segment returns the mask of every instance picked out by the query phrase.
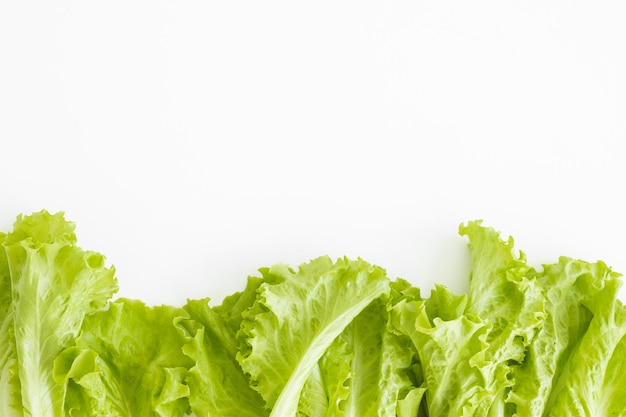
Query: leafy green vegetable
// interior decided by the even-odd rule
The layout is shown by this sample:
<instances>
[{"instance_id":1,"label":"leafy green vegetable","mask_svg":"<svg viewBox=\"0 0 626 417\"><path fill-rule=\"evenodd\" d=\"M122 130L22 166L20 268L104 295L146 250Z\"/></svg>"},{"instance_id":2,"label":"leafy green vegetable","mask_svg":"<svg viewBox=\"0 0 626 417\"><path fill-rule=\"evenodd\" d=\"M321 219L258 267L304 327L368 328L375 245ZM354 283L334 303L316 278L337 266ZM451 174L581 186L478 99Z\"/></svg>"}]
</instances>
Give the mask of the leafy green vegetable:
<instances>
[{"instance_id":1,"label":"leafy green vegetable","mask_svg":"<svg viewBox=\"0 0 626 417\"><path fill-rule=\"evenodd\" d=\"M623 319L624 309L617 297L620 278L602 263L593 264L562 258L559 264L546 266L540 273L527 265L524 254L514 254L512 238L503 242L495 230L482 227L479 221L460 227L461 233L469 237L473 256L468 297L456 297L443 287L436 287L428 300L398 303L392 310L392 321L398 330L410 336L420 355L427 389L426 400L430 416L530 416L595 415L593 410L603 410L602 415L624 415L626 366L618 354L622 352L626 327Z\"/></svg>"},{"instance_id":2,"label":"leafy green vegetable","mask_svg":"<svg viewBox=\"0 0 626 417\"><path fill-rule=\"evenodd\" d=\"M249 385L249 381L236 359L237 351L237 335L241 318L238 301L246 297L239 294L226 299L222 306L222 311L228 306L233 308L225 314L220 314L220 308L209 308L209 300L190 300L185 307L191 319L180 320L178 324L187 338L183 351L194 363L187 377L190 393L189 398L192 410L197 416L250 417L260 417L269 414L261 396ZM255 281L249 280L250 285L245 294L255 294ZM255 301L253 297L249 302Z\"/></svg>"},{"instance_id":3,"label":"leafy green vegetable","mask_svg":"<svg viewBox=\"0 0 626 417\"><path fill-rule=\"evenodd\" d=\"M426 303L422 301L403 302L392 308L392 323L400 331L409 336L420 355L422 369L425 381L428 415L459 416L474 415L480 402L486 396L485 376L490 370L485 368L491 365L483 360L486 348L484 340L489 327L474 316L461 316L449 321L444 321L438 317L433 318L433 325L426 311Z\"/></svg>"},{"instance_id":4,"label":"leafy green vegetable","mask_svg":"<svg viewBox=\"0 0 626 417\"><path fill-rule=\"evenodd\" d=\"M183 342L173 324L174 320L184 314L181 309L167 306L148 307L139 301L122 299L110 304L108 310L95 313L85 318L80 336L76 340L76 345L65 350L57 359L55 375L59 381L68 381L68 399L65 404L66 414L73 416L117 416L121 417L144 416L183 416L188 408L189 387L183 382L193 362L182 353Z\"/></svg>"},{"instance_id":5,"label":"leafy green vegetable","mask_svg":"<svg viewBox=\"0 0 626 417\"><path fill-rule=\"evenodd\" d=\"M242 325L242 338L245 345L238 357L243 370L251 377L252 385L263 397L273 416L295 415L303 386L325 351L358 314L376 299L389 292L389 282L383 270L360 260L354 261L341 259L334 263L328 258L323 257L301 266L297 272L280 265L264 271L276 284L263 283L260 287L255 305L245 313Z\"/></svg>"},{"instance_id":6,"label":"leafy green vegetable","mask_svg":"<svg viewBox=\"0 0 626 417\"><path fill-rule=\"evenodd\" d=\"M400 408L410 415L416 416L420 401L415 394L424 390L415 386L417 377L413 373L414 359L417 353L407 337L393 333L388 327L388 306L407 297L419 297L419 293L406 295L405 290L414 289L405 281L391 282L391 296L377 299L360 313L328 348L318 363L304 387L299 404L298 415L307 416L396 416Z\"/></svg>"},{"instance_id":7,"label":"leafy green vegetable","mask_svg":"<svg viewBox=\"0 0 626 417\"><path fill-rule=\"evenodd\" d=\"M14 338L22 406L24 415L33 417L62 416L65 393L65 386L56 382L53 377L53 363L57 356L74 342L85 316L105 306L107 301L117 290L117 284L114 278L114 270L105 266L103 256L94 252L84 251L77 246L73 224L65 221L62 214L51 215L45 211L26 217L19 217L14 226L14 231L6 236L3 244L10 274L12 300L8 315L12 317L13 334L9 337ZM9 396L14 399L8 404L13 404L18 397L14 391ZM12 387L10 372L13 365L9 364L9 383ZM21 407L17 407L17 416L21 411Z\"/></svg>"},{"instance_id":8,"label":"leafy green vegetable","mask_svg":"<svg viewBox=\"0 0 626 417\"><path fill-rule=\"evenodd\" d=\"M549 403L549 416L584 416L591 413L609 416L626 416L625 402L626 388L622 383L626 378L626 371L624 367L624 357L619 355L619 349L626 335L626 312L621 304L615 301L618 286L616 280L608 279L603 284L603 288L585 306L594 315L584 335L575 347L569 360L563 367L559 376L553 398ZM586 276L584 281L587 287L593 286L592 277Z\"/></svg>"},{"instance_id":9,"label":"leafy green vegetable","mask_svg":"<svg viewBox=\"0 0 626 417\"><path fill-rule=\"evenodd\" d=\"M583 305L583 300L595 297L598 291L590 287L583 285L586 278L591 278L600 284L612 274L604 264L591 264L562 257L557 264L546 265L543 272L538 275L538 280L544 289L546 316L541 328L530 345L523 366L514 370L514 378L518 382L512 389L509 399L516 407L519 416L545 415L553 404L555 395L559 392L558 382L563 369L563 365L569 361L576 345L584 336L593 317L592 313Z\"/></svg>"},{"instance_id":10,"label":"leafy green vegetable","mask_svg":"<svg viewBox=\"0 0 626 417\"><path fill-rule=\"evenodd\" d=\"M18 365L15 341L15 337L13 317L13 308L11 284L11 280L7 258L3 249L0 253L0 415L10 417L24 416L21 410L21 396ZM0 233L0 242L4 241L6 235Z\"/></svg>"},{"instance_id":11,"label":"leafy green vegetable","mask_svg":"<svg viewBox=\"0 0 626 417\"><path fill-rule=\"evenodd\" d=\"M0 233L0 417L182 416L191 413L199 417L395 417L487 417L626 416L626 308L617 297L622 278L602 262L590 263L563 257L539 271L528 264L524 253L515 251L512 238L502 239L497 231L475 220L459 227L460 234L468 238L472 259L468 294L456 294L437 284L427 298L405 279L390 280L383 269L361 260L317 258L294 270L283 264L260 269L261 277L249 277L245 288L212 307L209 298L191 299L183 306L147 306L139 300L110 300L117 289L113 268L104 266L104 256L78 248L73 223L44 211L28 216L19 216L11 233Z\"/></svg>"},{"instance_id":12,"label":"leafy green vegetable","mask_svg":"<svg viewBox=\"0 0 626 417\"><path fill-rule=\"evenodd\" d=\"M495 230L482 227L480 222L472 222L460 228L460 233L469 236L469 245L472 252L472 268L466 314L475 314L491 327L485 340L488 346L484 360L495 367L489 376L492 384L490 394L479 408L485 413L491 409L491 415L504 415L507 408L512 409L508 404L506 399L515 381L508 378L524 360L526 351L536 332L542 327L545 316L545 306L542 288L535 278L536 272L533 268L527 265L524 253L516 254L513 247L513 239L501 240Z\"/></svg>"}]
</instances>

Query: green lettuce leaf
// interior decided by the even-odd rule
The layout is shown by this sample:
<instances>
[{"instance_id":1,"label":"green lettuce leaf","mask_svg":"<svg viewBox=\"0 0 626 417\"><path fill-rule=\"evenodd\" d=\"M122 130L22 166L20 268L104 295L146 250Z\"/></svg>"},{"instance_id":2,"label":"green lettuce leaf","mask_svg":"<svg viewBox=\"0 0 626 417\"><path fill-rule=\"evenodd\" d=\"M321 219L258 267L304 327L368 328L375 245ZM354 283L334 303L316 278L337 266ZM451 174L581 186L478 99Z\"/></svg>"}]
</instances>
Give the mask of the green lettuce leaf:
<instances>
[{"instance_id":1,"label":"green lettuce leaf","mask_svg":"<svg viewBox=\"0 0 626 417\"><path fill-rule=\"evenodd\" d=\"M626 416L626 387L623 383L626 379L626 364L622 355L626 336L626 311L621 303L616 299L620 281L612 277L603 281L603 288L590 300L584 302L584 306L590 311L593 316L585 333L574 348L570 358L563 367L548 404L550 417L588 416L592 415L615 416ZM593 277L588 275L583 278L586 287L592 291L596 289Z\"/></svg>"},{"instance_id":2,"label":"green lettuce leaf","mask_svg":"<svg viewBox=\"0 0 626 417\"><path fill-rule=\"evenodd\" d=\"M406 415L416 416L421 397L414 395L424 390L415 386L421 384L413 373L414 362L417 354L411 342L406 336L393 333L388 326L388 306L403 299L419 297L419 291L402 279L391 283L391 296L376 300L360 313L344 330L325 352L307 381L301 395L298 411L298 415L310 417L333 416L378 416L382 417L391 416L395 417L401 408Z\"/></svg>"},{"instance_id":3,"label":"green lettuce leaf","mask_svg":"<svg viewBox=\"0 0 626 417\"><path fill-rule=\"evenodd\" d=\"M607 293L606 286L612 287L620 285L618 275L614 273L603 262L591 263L561 257L558 263L544 266L544 270L539 274L538 279L544 289L546 317L542 327L528 349L524 363L513 371L513 377L516 382L509 396L510 403L514 404L518 416L522 417L547 415L554 406L556 398L560 396L565 375L564 371L569 364L578 360L576 354L578 347L586 338L592 322L602 320L587 306L595 306L600 303L611 309L616 302L614 293ZM607 335L615 335L619 330L619 319L611 323L614 328L610 330L606 326ZM602 355L591 354L585 361L594 363L603 360ZM573 407L573 402L563 406ZM581 375L583 379L591 375ZM600 342L599 338L592 343ZM603 311L596 308L597 313ZM561 408L563 415L567 415Z\"/></svg>"},{"instance_id":4,"label":"green lettuce leaf","mask_svg":"<svg viewBox=\"0 0 626 417\"><path fill-rule=\"evenodd\" d=\"M411 338L419 354L426 385L426 401L430 416L509 416L512 409L505 400L514 383L511 377L512 370L523 362L526 350L543 323L544 307L542 289L536 279L534 270L526 264L523 254L518 256L513 252L513 240L503 241L495 230L483 227L479 221L460 227L460 233L469 237L472 256L469 296L456 296L442 286L436 286L428 300L398 303L392 310L394 327Z\"/></svg>"},{"instance_id":5,"label":"green lettuce leaf","mask_svg":"<svg viewBox=\"0 0 626 417\"><path fill-rule=\"evenodd\" d=\"M361 311L378 298L389 293L389 282L384 271L361 260L340 259L333 263L328 256L316 259L294 271L285 266L279 265L264 271L265 279L276 283L263 283L259 288L255 304L245 312L239 337L242 341L238 358L242 368L250 377L252 386L262 395L273 416L287 417L296 415L301 392L310 375L327 349Z\"/></svg>"},{"instance_id":6,"label":"green lettuce leaf","mask_svg":"<svg viewBox=\"0 0 626 417\"><path fill-rule=\"evenodd\" d=\"M612 353L609 353L610 358L608 362L604 361L605 367L603 370L604 376L602 382L602 390L603 394L599 403L600 409L604 410L605 414L611 416L626 416L626 365L624 361L626 357L626 334L625 325L626 308L619 302L615 309L614 326L618 326L622 335L621 339L616 343ZM613 340L617 339L614 332ZM611 346L611 342L604 345Z\"/></svg>"},{"instance_id":7,"label":"green lettuce leaf","mask_svg":"<svg viewBox=\"0 0 626 417\"><path fill-rule=\"evenodd\" d=\"M474 416L480 404L489 394L485 376L493 372L493 366L484 360L488 346L485 341L490 327L484 323L475 315L464 315L445 322L440 318L429 318L424 301L401 301L391 309L393 327L410 337L419 354L425 382L428 416Z\"/></svg>"},{"instance_id":8,"label":"green lettuce leaf","mask_svg":"<svg viewBox=\"0 0 626 417\"><path fill-rule=\"evenodd\" d=\"M387 332L386 303L381 300L376 300L355 318L329 347L314 369L314 373L309 378L302 392L298 411L298 415L311 417L332 416L352 417L359 416L396 416L397 402L413 388L411 379L408 375L412 365L415 352L409 340L401 336Z\"/></svg>"},{"instance_id":9,"label":"green lettuce leaf","mask_svg":"<svg viewBox=\"0 0 626 417\"><path fill-rule=\"evenodd\" d=\"M189 300L184 308L191 318L179 320L177 324L183 333L186 341L182 351L194 362L186 380L190 390L189 399L192 411L199 417L217 416L228 417L261 417L269 414L259 393L252 389L247 378L236 359L237 351L237 333L242 319L241 312L252 304L256 297L256 289L261 282L250 278L247 290L226 298L220 307L213 308L209 307L209 299Z\"/></svg>"},{"instance_id":10,"label":"green lettuce leaf","mask_svg":"<svg viewBox=\"0 0 626 417\"><path fill-rule=\"evenodd\" d=\"M343 409L350 392L349 382L351 375L351 359L354 355L343 338L339 337L330 345L322 357L314 367L301 392L296 416L301 417L336 417L345 415Z\"/></svg>"},{"instance_id":11,"label":"green lettuce leaf","mask_svg":"<svg viewBox=\"0 0 626 417\"><path fill-rule=\"evenodd\" d=\"M66 348L72 345L86 315L102 308L117 290L114 269L106 267L104 257L97 253L83 250L77 246L73 223L65 221L62 212L53 215L44 211L28 216L19 216L12 232L6 236L3 243L11 279L12 308L14 337L24 415L36 417L62 416L65 393L65 386L54 380L52 371L55 358Z\"/></svg>"},{"instance_id":12,"label":"green lettuce leaf","mask_svg":"<svg viewBox=\"0 0 626 417\"><path fill-rule=\"evenodd\" d=\"M73 416L103 416L115 417L152 416L167 417L184 415L189 407L188 401L189 389L184 381L192 362L182 351L183 341L173 321L184 316L184 310L168 306L148 307L140 301L121 299L110 304L108 310L98 312L86 317L80 335L76 341L76 345L65 350L55 363L55 379L68 382L68 397L65 408L67 414Z\"/></svg>"},{"instance_id":13,"label":"green lettuce leaf","mask_svg":"<svg viewBox=\"0 0 626 417\"><path fill-rule=\"evenodd\" d=\"M383 398L390 395L398 399L395 409L398 417L427 417L427 403L423 401L426 391L426 386L423 374L423 368L417 351L409 336L398 331L393 323L394 309L399 303L418 302L424 301L419 288L402 279L398 279L391 283L391 295L387 307L387 331L384 337L392 340L382 343L390 347L392 352L386 355L394 360L383 360L382 369L383 382L389 380L395 387L391 390L384 389ZM388 405L384 411L392 415L393 407ZM410 368L405 368L410 359ZM432 294L429 300L434 300ZM432 302L431 307L436 304Z\"/></svg>"},{"instance_id":14,"label":"green lettuce leaf","mask_svg":"<svg viewBox=\"0 0 626 417\"><path fill-rule=\"evenodd\" d=\"M19 373L15 341L11 280L7 258L3 247L0 247L0 416L13 417L23 416L19 377ZM6 235L0 233L0 242L4 241Z\"/></svg>"},{"instance_id":15,"label":"green lettuce leaf","mask_svg":"<svg viewBox=\"0 0 626 417\"><path fill-rule=\"evenodd\" d=\"M488 345L484 360L492 365L491 372L485 376L489 382L486 387L490 393L479 407L480 412L486 414L490 409L490 416L502 416L511 414L515 408L509 403L508 396L515 382L511 375L524 362L527 351L536 334L542 327L546 316L543 288L537 279L536 270L528 265L523 252L515 253L513 239L501 240L499 232L491 228L483 227L479 220L460 227L460 234L469 237L469 246L472 252L472 264L467 305L465 310L465 314L474 314L490 327L485 340Z\"/></svg>"},{"instance_id":16,"label":"green lettuce leaf","mask_svg":"<svg viewBox=\"0 0 626 417\"><path fill-rule=\"evenodd\" d=\"M260 269L261 277L250 277L245 289L226 298L219 306L211 306L208 298L189 300L183 308L167 306L149 307L137 300L108 301L117 289L113 268L105 267L104 256L78 248L73 223L44 211L28 216L19 216L11 233L0 233L0 417L131 417L136 416L259 417L497 417L626 416L626 308L618 298L622 277L602 262L590 263L564 257L538 271L527 264L525 254L514 250L513 238L501 239L499 232L476 221L459 226L459 233L468 238L472 257L468 294L457 295L437 284L428 298L421 297L420 290L401 278L391 283L384 270L360 260L317 258L295 270L283 265Z\"/></svg>"}]
</instances>

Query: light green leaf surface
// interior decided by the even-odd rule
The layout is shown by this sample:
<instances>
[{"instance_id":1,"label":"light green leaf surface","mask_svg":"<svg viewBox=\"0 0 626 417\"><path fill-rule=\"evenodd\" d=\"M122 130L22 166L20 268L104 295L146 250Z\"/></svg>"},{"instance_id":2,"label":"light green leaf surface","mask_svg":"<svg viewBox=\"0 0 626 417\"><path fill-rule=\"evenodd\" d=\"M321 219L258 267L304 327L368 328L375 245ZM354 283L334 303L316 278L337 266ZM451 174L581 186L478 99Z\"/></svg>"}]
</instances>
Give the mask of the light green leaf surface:
<instances>
[{"instance_id":1,"label":"light green leaf surface","mask_svg":"<svg viewBox=\"0 0 626 417\"><path fill-rule=\"evenodd\" d=\"M182 309L167 306L147 307L141 301L121 299L110 304L109 310L94 313L86 318L80 335L76 341L76 346L69 348L58 358L55 369L56 379L69 381L68 400L65 406L66 411L70 416L149 417L182 417L188 409L189 388L184 381L192 361L182 353L183 340L174 325L174 320L185 315Z\"/></svg>"},{"instance_id":2,"label":"light green leaf surface","mask_svg":"<svg viewBox=\"0 0 626 417\"><path fill-rule=\"evenodd\" d=\"M448 321L437 318L429 319L424 301L403 301L392 307L392 322L395 328L410 337L420 356L425 382L428 413L432 416L473 416L481 403L489 394L485 376L490 373L493 366L485 360L487 345L485 341L490 327L474 315L464 315Z\"/></svg>"},{"instance_id":3,"label":"light green leaf surface","mask_svg":"<svg viewBox=\"0 0 626 417\"><path fill-rule=\"evenodd\" d=\"M54 381L52 371L55 358L74 341L86 315L104 307L109 299L118 290L113 269L105 266L104 257L98 253L85 251L75 245L74 224L66 221L61 213L53 215L43 211L29 216L19 217L14 226L14 231L6 236L4 243L11 280L13 325L24 415L36 417L51 417L62 416L65 386Z\"/></svg>"},{"instance_id":4,"label":"light green leaf surface","mask_svg":"<svg viewBox=\"0 0 626 417\"><path fill-rule=\"evenodd\" d=\"M499 416L510 415L515 408L506 403L510 391L515 382L510 376L523 363L529 346L537 333L542 327L546 316L543 289L537 279L535 269L527 265L525 255L521 252L515 253L513 239L502 240L499 233L494 229L482 226L480 222L476 221L460 227L460 233L469 237L469 246L472 252L472 267L470 275L468 302L465 310L466 314L474 314L490 327L485 339L487 346L484 360L490 364L489 371L485 376L486 388L489 393L484 399L479 408L480 412L485 414L490 410L490 416Z\"/></svg>"},{"instance_id":5,"label":"light green leaf surface","mask_svg":"<svg viewBox=\"0 0 626 417\"><path fill-rule=\"evenodd\" d=\"M390 296L377 299L358 315L329 347L320 360L307 381L301 395L298 411L299 416L317 417L326 416L378 416L382 417L395 416L400 412L415 417L421 401L422 388L417 387L422 381L414 373L415 362L417 353L408 337L395 333L388 323L388 308L401 300L409 300L421 299L419 289L412 286L406 281L400 279L390 283Z\"/></svg>"},{"instance_id":6,"label":"light green leaf surface","mask_svg":"<svg viewBox=\"0 0 626 417\"><path fill-rule=\"evenodd\" d=\"M237 319L241 321L241 308L246 308L246 298L251 304L255 298L255 288L259 284L251 280L247 291L227 298L219 309L210 307L208 299L190 300L184 308L189 315L190 319L179 320L178 325L187 340L182 350L194 363L186 379L190 392L189 398L192 411L199 417L219 416L224 417L261 417L269 414L259 393L252 389L247 378L236 359L237 351L237 341L236 336L239 326ZM247 296L252 293L252 297Z\"/></svg>"},{"instance_id":7,"label":"light green leaf surface","mask_svg":"<svg viewBox=\"0 0 626 417\"><path fill-rule=\"evenodd\" d=\"M589 298L583 299L582 304L592 316L584 332L571 348L571 353L565 362L562 358L559 374L546 407L548 416L578 417L599 415L606 416L626 416L626 392L626 359L623 355L626 335L626 311L621 302L617 300L617 292L621 284L617 274L611 273L610 269L602 264L586 265L594 269L593 273L588 273L578 277L577 284L584 294L591 294Z\"/></svg>"},{"instance_id":8,"label":"light green leaf surface","mask_svg":"<svg viewBox=\"0 0 626 417\"><path fill-rule=\"evenodd\" d=\"M19 417L23 416L19 377L19 373L15 341L13 309L11 282L10 274L4 247L0 246L0 416L9 417ZM4 241L5 235L0 232L0 244Z\"/></svg>"},{"instance_id":9,"label":"light green leaf surface","mask_svg":"<svg viewBox=\"0 0 626 417\"><path fill-rule=\"evenodd\" d=\"M523 365L512 370L515 383L509 396L509 402L515 405L518 417L544 416L551 411L562 388L563 372L568 363L576 360L575 353L579 344L584 340L595 315L586 305L601 296L599 291L609 283L611 287L618 284L618 278L604 263L590 263L562 257L558 263L544 266L544 270L539 274L538 279L544 290L546 316L544 323L529 347ZM603 298L601 302L610 308L615 301L615 293ZM600 355L586 359L593 362L601 360ZM623 365L621 372L626 371Z\"/></svg>"},{"instance_id":10,"label":"light green leaf surface","mask_svg":"<svg viewBox=\"0 0 626 417\"><path fill-rule=\"evenodd\" d=\"M306 382L300 395L297 413L297 417L341 417L345 415L345 405L350 393L350 379L352 375L351 365L355 355L344 338L338 337L328 348L313 369Z\"/></svg>"},{"instance_id":11,"label":"light green leaf surface","mask_svg":"<svg viewBox=\"0 0 626 417\"><path fill-rule=\"evenodd\" d=\"M117 289L113 268L105 267L104 256L78 248L73 223L44 211L28 216L19 216L11 233L0 233L0 417L180 417L192 412L198 417L557 417L626 416L626 308L617 298L622 278L602 262L590 263L563 257L539 271L528 265L524 253L514 250L513 238L502 239L497 231L476 221L461 225L458 232L468 238L472 257L468 294L457 295L437 284L428 298L421 298L420 289L401 279L389 281L384 270L361 260L318 258L293 270L284 265L260 269L261 277L249 277L246 289L225 298L219 306L210 306L208 298L191 300L182 308L166 306L149 307L137 300L108 301Z\"/></svg>"},{"instance_id":12,"label":"light green leaf surface","mask_svg":"<svg viewBox=\"0 0 626 417\"><path fill-rule=\"evenodd\" d=\"M351 417L367 417L374 416L387 417L396 416L399 400L405 398L414 387L409 374L416 353L409 339L387 331L387 321L386 304L383 300L376 300L358 315L332 344L328 348L305 385L301 396L298 415L313 417L328 417L332 416Z\"/></svg>"},{"instance_id":13,"label":"light green leaf surface","mask_svg":"<svg viewBox=\"0 0 626 417\"><path fill-rule=\"evenodd\" d=\"M267 271L266 275L275 276L276 284L263 283L259 289L256 305L246 313L242 329L245 345L239 356L239 361L244 371L250 375L253 387L261 394L272 411L271 415L282 417L295 416L302 388L325 351L361 311L378 298L389 292L389 282L384 271L361 260L354 261L341 259L333 263L331 259L325 257L316 259L294 271L285 266L275 266Z\"/></svg>"},{"instance_id":14,"label":"light green leaf surface","mask_svg":"<svg viewBox=\"0 0 626 417\"><path fill-rule=\"evenodd\" d=\"M348 351L352 355L343 355L352 358L350 362L349 394L342 408L346 417L361 416L366 417L379 415L379 407L384 408L388 404L381 404L382 396L378 382L384 382L382 378L383 338L386 328L386 313L385 304L380 300L376 300L358 315L346 328L339 337L344 340ZM404 368L410 367L411 361L410 356ZM392 401L395 412L396 401ZM332 358L333 352L331 351L328 359ZM394 360L393 356L386 359Z\"/></svg>"}]
</instances>

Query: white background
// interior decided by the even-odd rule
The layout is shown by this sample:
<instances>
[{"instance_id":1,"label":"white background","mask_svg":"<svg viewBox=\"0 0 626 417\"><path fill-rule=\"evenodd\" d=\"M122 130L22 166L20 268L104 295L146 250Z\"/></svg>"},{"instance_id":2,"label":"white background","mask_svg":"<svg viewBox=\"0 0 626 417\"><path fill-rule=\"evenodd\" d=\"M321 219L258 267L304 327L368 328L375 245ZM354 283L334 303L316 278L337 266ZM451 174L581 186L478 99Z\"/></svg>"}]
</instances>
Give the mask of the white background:
<instances>
[{"instance_id":1,"label":"white background","mask_svg":"<svg viewBox=\"0 0 626 417\"><path fill-rule=\"evenodd\" d=\"M617 271L626 272L625 208L626 142L626 4L622 2L524 1L461 2L381 1L254 1L0 1L0 230L9 230L17 214L41 210L62 211L76 223L80 246L104 253L117 270L122 296L140 298L150 303L182 304L187 297L221 297L244 287L246 277L259 267L281 262L297 265L319 255L360 257L385 267L391 277L401 276L429 291L435 281L462 292L467 286L469 255L465 239L456 235L459 223L479 218L514 239L535 267L566 255L591 261L603 259Z\"/></svg>"}]
</instances>

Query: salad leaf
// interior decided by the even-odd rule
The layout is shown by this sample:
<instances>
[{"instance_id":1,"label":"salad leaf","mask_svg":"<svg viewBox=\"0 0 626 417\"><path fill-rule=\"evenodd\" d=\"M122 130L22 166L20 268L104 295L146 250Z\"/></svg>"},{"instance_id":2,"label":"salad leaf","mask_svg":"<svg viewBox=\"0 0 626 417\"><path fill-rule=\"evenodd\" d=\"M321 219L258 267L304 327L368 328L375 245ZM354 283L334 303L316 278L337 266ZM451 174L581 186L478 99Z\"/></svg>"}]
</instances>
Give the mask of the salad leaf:
<instances>
[{"instance_id":1,"label":"salad leaf","mask_svg":"<svg viewBox=\"0 0 626 417\"><path fill-rule=\"evenodd\" d=\"M271 412L271 416L285 416L296 415L301 392L309 376L326 350L361 311L378 298L389 293L389 281L384 271L361 260L340 259L334 263L327 257L322 257L303 265L296 272L281 264L264 271L264 276L275 284L263 283L259 288L255 304L244 315L240 337L242 343L238 358L243 370L250 376L252 385L262 396Z\"/></svg>"},{"instance_id":2,"label":"salad leaf","mask_svg":"<svg viewBox=\"0 0 626 417\"><path fill-rule=\"evenodd\" d=\"M247 308L254 300L256 288L260 282L250 279L247 290L242 293L227 297L220 308L209 308L209 299L189 300L184 308L189 315L190 319L182 319L177 324L187 339L182 351L194 362L186 379L190 390L189 399L192 411L198 416L215 416L260 417L269 414L262 398L250 385L248 379L236 359L237 351L237 334L242 317L240 308ZM246 300L246 295L253 295Z\"/></svg>"},{"instance_id":3,"label":"salad leaf","mask_svg":"<svg viewBox=\"0 0 626 417\"><path fill-rule=\"evenodd\" d=\"M395 416L399 413L416 417L421 401L421 395L425 390L416 386L421 384L414 372L416 352L407 336L394 333L388 324L388 307L404 299L420 299L419 291L406 281L400 279L390 283L390 296L377 299L358 315L329 347L318 363L303 390L297 415L308 416Z\"/></svg>"},{"instance_id":4,"label":"salad leaf","mask_svg":"<svg viewBox=\"0 0 626 417\"><path fill-rule=\"evenodd\" d=\"M344 405L350 393L349 383L351 375L350 358L354 356L346 342L340 336L330 345L313 369L303 388L298 405L297 416L302 417L329 417L344 416Z\"/></svg>"},{"instance_id":5,"label":"salad leaf","mask_svg":"<svg viewBox=\"0 0 626 417\"><path fill-rule=\"evenodd\" d=\"M558 263L544 266L544 270L539 274L538 279L544 289L546 317L542 327L530 345L524 362L521 367L514 370L513 377L516 382L511 391L509 401L514 405L519 416L546 415L554 405L555 400L562 388L563 371L569 362L576 361L575 353L578 345L584 338L595 315L586 305L596 305L596 299L601 296L601 289L608 285L615 286L619 285L619 276L613 272L603 262L591 263L561 257ZM606 293L601 302L612 308L616 294ZM623 373L626 369L623 365L617 367ZM618 330L620 326L616 326L613 331ZM589 358L596 362L598 358Z\"/></svg>"},{"instance_id":6,"label":"salad leaf","mask_svg":"<svg viewBox=\"0 0 626 417\"><path fill-rule=\"evenodd\" d=\"M487 349L485 341L489 327L474 315L463 315L452 320L445 321L437 317L431 319L428 315L425 301L402 301L392 308L392 321L395 328L410 337L420 356L421 364L425 381L428 415L439 416L474 416L480 403L487 395L484 374L488 374L492 365L483 360Z\"/></svg>"},{"instance_id":7,"label":"salad leaf","mask_svg":"<svg viewBox=\"0 0 626 417\"><path fill-rule=\"evenodd\" d=\"M616 297L619 281L610 276L602 282L603 286L592 299L584 303L593 316L584 335L574 348L571 357L563 367L548 405L548 416L584 416L591 415L622 416L626 415L626 387L623 383L626 378L626 369L623 356L619 356L623 351L623 344L626 337L626 311ZM587 274L582 280L588 292L596 290L593 276Z\"/></svg>"},{"instance_id":8,"label":"salad leaf","mask_svg":"<svg viewBox=\"0 0 626 417\"><path fill-rule=\"evenodd\" d=\"M415 388L409 375L413 362L413 356L416 352L407 338L387 331L387 303L379 298L359 314L329 347L318 363L303 389L297 415L313 417L320 416L363 416L397 416L398 401L406 397L409 391ZM415 414L420 403L414 401Z\"/></svg>"},{"instance_id":9,"label":"salad leaf","mask_svg":"<svg viewBox=\"0 0 626 417\"><path fill-rule=\"evenodd\" d=\"M435 285L428 298L422 296L419 288L402 279L391 281L383 269L361 260L317 258L294 270L283 264L260 269L261 277L249 277L245 290L226 297L220 305L212 306L209 298L191 299L183 306L146 306L141 300L110 300L117 288L113 267L105 267L103 255L78 248L73 223L44 211L28 216L19 216L11 233L0 233L0 417L184 416L305 417L495 417L626 416L626 308L618 298L622 277L601 261L591 263L564 257L538 271L527 263L525 253L514 250L513 238L502 239L499 232L476 221L459 226L459 233L468 238L472 257L468 294L455 294L442 285Z\"/></svg>"},{"instance_id":10,"label":"salad leaf","mask_svg":"<svg viewBox=\"0 0 626 417\"><path fill-rule=\"evenodd\" d=\"M526 258L523 252L515 253L513 240L510 236L506 241L500 238L500 234L492 228L482 227L480 220L460 226L460 234L469 237L469 246L472 252L472 265L466 314L475 314L490 327L485 342L489 345L484 360L494 366L487 379L491 381L490 394L479 408L483 414L490 410L492 415L504 415L511 412L515 408L506 400L515 381L509 376L523 363L529 345L543 325L545 317L545 302L542 287L536 278L536 271L526 263Z\"/></svg>"},{"instance_id":11,"label":"salad leaf","mask_svg":"<svg viewBox=\"0 0 626 417\"><path fill-rule=\"evenodd\" d=\"M15 341L13 314L13 308L11 282L7 258L4 250L0 250L0 416L14 417L23 416L21 404L21 397L18 365ZM0 242L3 242L7 235L0 233Z\"/></svg>"},{"instance_id":12,"label":"salad leaf","mask_svg":"<svg viewBox=\"0 0 626 417\"><path fill-rule=\"evenodd\" d=\"M513 240L503 241L494 229L481 227L480 222L472 222L460 228L460 233L469 236L472 253L472 267L468 297L456 296L444 287L437 285L428 300L400 303L394 309L395 321L397 328L411 338L420 356L427 388L426 399L430 415L444 416L507 415L511 409L506 403L506 397L514 382L510 377L511 371L523 361L526 349L543 322L543 300L541 287L534 278L534 270L526 265L523 253L518 258L513 251Z\"/></svg>"},{"instance_id":13,"label":"salad leaf","mask_svg":"<svg viewBox=\"0 0 626 417\"><path fill-rule=\"evenodd\" d=\"M65 413L72 416L107 416L114 417L151 416L167 417L184 415L189 406L187 399L189 388L184 382L188 369L193 362L182 353L183 342L174 324L175 318L185 315L181 309L168 306L147 307L143 302L135 300L121 299L110 304L108 310L98 312L86 317L80 335L76 340L76 345L65 350L58 358L55 365L55 377L60 381L68 381L68 399L65 405Z\"/></svg>"},{"instance_id":14,"label":"salad leaf","mask_svg":"<svg viewBox=\"0 0 626 417\"><path fill-rule=\"evenodd\" d=\"M55 382L52 371L55 358L74 341L86 315L102 308L117 290L117 283L114 277L114 269L105 266L104 257L97 253L83 250L77 246L73 223L66 222L62 213L53 215L44 211L28 216L19 216L14 226L14 230L5 237L3 244L10 276L12 301L9 315L13 316L13 328L22 406L24 415L36 417L62 416L65 393L65 385ZM17 397L14 391L10 395L14 402Z\"/></svg>"},{"instance_id":15,"label":"salad leaf","mask_svg":"<svg viewBox=\"0 0 626 417\"><path fill-rule=\"evenodd\" d=\"M392 322L392 312L397 303L416 301L423 301L419 288L415 287L407 281L402 279L398 279L391 283L391 295L387 307L387 331L383 337L393 340L389 344L392 352L388 356L391 360L383 360L382 367L382 376L383 380L395 385L398 391L386 389L382 392L383 398L387 396L392 395L397 398L397 404L395 408L398 417L422 417L427 416L426 404L423 400L426 391L426 387L423 375L423 368L418 354L410 338L396 330ZM387 407L386 411L392 415L391 407ZM410 358L410 367L406 368Z\"/></svg>"}]
</instances>

